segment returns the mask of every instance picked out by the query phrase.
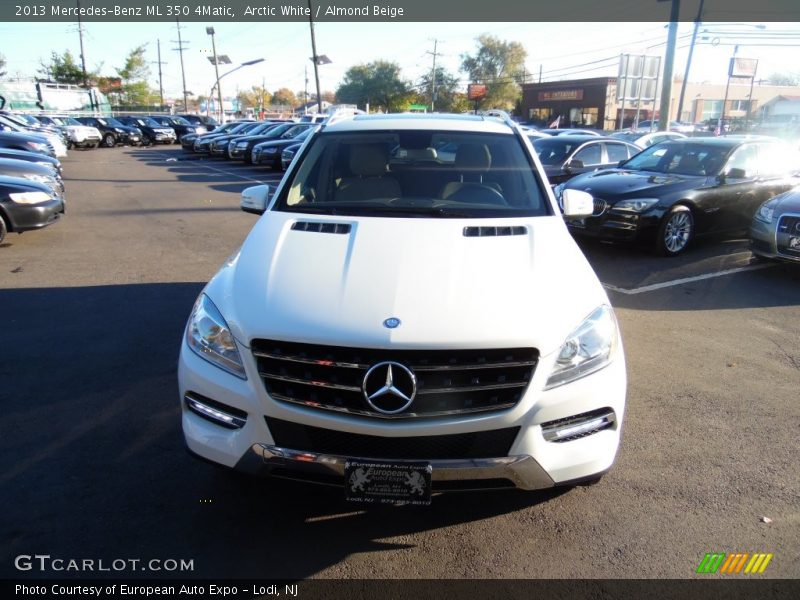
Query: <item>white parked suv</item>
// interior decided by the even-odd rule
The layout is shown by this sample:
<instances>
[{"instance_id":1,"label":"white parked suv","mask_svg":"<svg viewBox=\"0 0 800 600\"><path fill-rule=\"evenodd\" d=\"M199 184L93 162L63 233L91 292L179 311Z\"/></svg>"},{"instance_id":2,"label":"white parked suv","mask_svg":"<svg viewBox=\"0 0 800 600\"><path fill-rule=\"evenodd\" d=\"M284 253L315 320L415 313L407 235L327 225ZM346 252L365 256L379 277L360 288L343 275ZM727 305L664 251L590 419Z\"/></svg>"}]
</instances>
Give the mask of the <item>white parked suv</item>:
<instances>
[{"instance_id":1,"label":"white parked suv","mask_svg":"<svg viewBox=\"0 0 800 600\"><path fill-rule=\"evenodd\" d=\"M407 114L332 118L307 139L273 195L266 185L246 189L242 209L263 214L245 241L200 294L189 318L180 354L179 377L183 432L191 453L238 470L343 486L350 501L428 504L431 492L492 487L543 488L596 480L612 466L618 448L626 395L625 363L617 322L603 287L568 232L528 138L512 121L489 117ZM563 196L566 216L591 215L591 196L571 189Z\"/></svg>"}]
</instances>

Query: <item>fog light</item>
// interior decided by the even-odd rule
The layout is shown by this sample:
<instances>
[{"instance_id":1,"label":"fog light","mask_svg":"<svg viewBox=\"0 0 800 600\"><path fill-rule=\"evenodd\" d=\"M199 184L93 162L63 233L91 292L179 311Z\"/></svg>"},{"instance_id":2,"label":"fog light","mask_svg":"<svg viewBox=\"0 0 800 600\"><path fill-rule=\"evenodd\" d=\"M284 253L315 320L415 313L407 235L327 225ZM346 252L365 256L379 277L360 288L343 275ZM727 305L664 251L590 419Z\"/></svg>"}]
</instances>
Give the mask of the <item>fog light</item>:
<instances>
[{"instance_id":1,"label":"fog light","mask_svg":"<svg viewBox=\"0 0 800 600\"><path fill-rule=\"evenodd\" d=\"M598 410L566 418L548 422L542 424L542 432L545 440L553 442L565 442L588 436L613 426L616 420L614 411L608 407Z\"/></svg>"},{"instance_id":2,"label":"fog light","mask_svg":"<svg viewBox=\"0 0 800 600\"><path fill-rule=\"evenodd\" d=\"M186 394L184 400L189 410L202 417L217 424L230 429L240 429L245 425L248 413L195 394Z\"/></svg>"}]
</instances>

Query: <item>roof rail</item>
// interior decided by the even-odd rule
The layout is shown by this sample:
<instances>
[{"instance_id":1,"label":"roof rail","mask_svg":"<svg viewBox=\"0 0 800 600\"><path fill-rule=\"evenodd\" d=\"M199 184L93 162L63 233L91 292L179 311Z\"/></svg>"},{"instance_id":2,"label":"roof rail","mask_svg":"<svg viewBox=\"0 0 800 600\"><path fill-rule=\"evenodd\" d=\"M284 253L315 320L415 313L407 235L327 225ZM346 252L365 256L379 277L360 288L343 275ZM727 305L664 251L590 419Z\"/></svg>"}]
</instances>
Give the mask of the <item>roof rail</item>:
<instances>
[{"instance_id":1,"label":"roof rail","mask_svg":"<svg viewBox=\"0 0 800 600\"><path fill-rule=\"evenodd\" d=\"M490 109L483 112L482 115L486 117L496 118L502 121L507 125L512 128L518 127L518 123L512 119L508 112L503 110L497 109Z\"/></svg>"}]
</instances>

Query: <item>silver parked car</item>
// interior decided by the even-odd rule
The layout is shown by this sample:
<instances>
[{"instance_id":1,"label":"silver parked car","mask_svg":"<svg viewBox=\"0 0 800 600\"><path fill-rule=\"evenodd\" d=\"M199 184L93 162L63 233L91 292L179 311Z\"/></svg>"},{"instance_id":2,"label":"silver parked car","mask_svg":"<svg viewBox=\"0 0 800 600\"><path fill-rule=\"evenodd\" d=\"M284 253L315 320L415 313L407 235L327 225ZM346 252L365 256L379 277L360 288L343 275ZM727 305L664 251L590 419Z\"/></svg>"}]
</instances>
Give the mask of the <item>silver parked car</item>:
<instances>
[{"instance_id":1,"label":"silver parked car","mask_svg":"<svg viewBox=\"0 0 800 600\"><path fill-rule=\"evenodd\" d=\"M800 185L789 191L774 197L763 203L756 212L750 229L751 249L757 257L772 259L782 259L796 262L800 262Z\"/></svg>"}]
</instances>

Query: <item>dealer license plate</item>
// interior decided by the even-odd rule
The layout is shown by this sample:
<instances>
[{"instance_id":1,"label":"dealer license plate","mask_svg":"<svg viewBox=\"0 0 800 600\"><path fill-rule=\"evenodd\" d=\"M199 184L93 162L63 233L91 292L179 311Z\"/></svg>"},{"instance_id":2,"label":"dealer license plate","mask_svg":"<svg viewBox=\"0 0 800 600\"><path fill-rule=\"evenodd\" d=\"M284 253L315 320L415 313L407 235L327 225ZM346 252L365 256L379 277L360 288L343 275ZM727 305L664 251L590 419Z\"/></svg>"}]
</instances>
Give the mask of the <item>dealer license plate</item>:
<instances>
[{"instance_id":1,"label":"dealer license plate","mask_svg":"<svg viewBox=\"0 0 800 600\"><path fill-rule=\"evenodd\" d=\"M800 251L800 237L796 236L792 236L789 238L789 242L788 246L790 249Z\"/></svg>"},{"instance_id":2,"label":"dealer license plate","mask_svg":"<svg viewBox=\"0 0 800 600\"><path fill-rule=\"evenodd\" d=\"M397 463L362 460L348 460L345 465L345 493L347 501L365 503L429 505L431 501L431 478L432 468L429 463Z\"/></svg>"}]
</instances>

